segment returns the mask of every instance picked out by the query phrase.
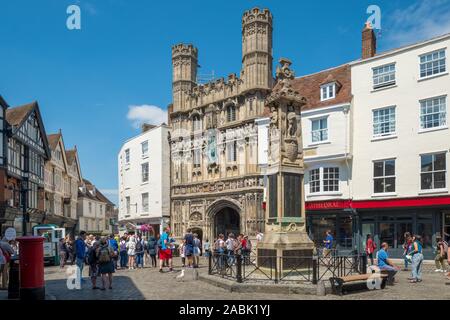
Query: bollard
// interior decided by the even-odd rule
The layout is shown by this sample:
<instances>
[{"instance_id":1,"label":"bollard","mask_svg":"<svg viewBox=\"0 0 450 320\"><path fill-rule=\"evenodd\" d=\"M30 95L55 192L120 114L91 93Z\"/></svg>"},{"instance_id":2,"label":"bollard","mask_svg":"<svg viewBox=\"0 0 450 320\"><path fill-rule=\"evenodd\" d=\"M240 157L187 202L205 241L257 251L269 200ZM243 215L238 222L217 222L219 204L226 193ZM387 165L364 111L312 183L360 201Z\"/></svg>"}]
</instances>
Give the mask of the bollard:
<instances>
[{"instance_id":1,"label":"bollard","mask_svg":"<svg viewBox=\"0 0 450 320\"><path fill-rule=\"evenodd\" d=\"M320 280L317 285L317 296L324 296L326 295L326 291L325 284L323 280Z\"/></svg>"},{"instance_id":2,"label":"bollard","mask_svg":"<svg viewBox=\"0 0 450 320\"><path fill-rule=\"evenodd\" d=\"M242 264L241 255L239 254L237 255L236 256L236 269L237 267L236 275L237 281L238 283L242 283Z\"/></svg>"},{"instance_id":3,"label":"bollard","mask_svg":"<svg viewBox=\"0 0 450 320\"><path fill-rule=\"evenodd\" d=\"M16 238L19 242L20 248L19 256L20 268L20 300L45 300L44 262L43 251L43 244L44 238L42 237L26 236L24 237Z\"/></svg>"},{"instance_id":4,"label":"bollard","mask_svg":"<svg viewBox=\"0 0 450 320\"><path fill-rule=\"evenodd\" d=\"M313 272L312 282L313 284L317 284L318 280L318 256L316 255L314 255L312 259L312 274Z\"/></svg>"},{"instance_id":5,"label":"bollard","mask_svg":"<svg viewBox=\"0 0 450 320\"><path fill-rule=\"evenodd\" d=\"M10 265L9 274L8 295L8 299L19 299L20 295L20 289L19 291L20 286L19 273L19 261L17 258L13 258L12 260L11 258L9 265Z\"/></svg>"}]
</instances>

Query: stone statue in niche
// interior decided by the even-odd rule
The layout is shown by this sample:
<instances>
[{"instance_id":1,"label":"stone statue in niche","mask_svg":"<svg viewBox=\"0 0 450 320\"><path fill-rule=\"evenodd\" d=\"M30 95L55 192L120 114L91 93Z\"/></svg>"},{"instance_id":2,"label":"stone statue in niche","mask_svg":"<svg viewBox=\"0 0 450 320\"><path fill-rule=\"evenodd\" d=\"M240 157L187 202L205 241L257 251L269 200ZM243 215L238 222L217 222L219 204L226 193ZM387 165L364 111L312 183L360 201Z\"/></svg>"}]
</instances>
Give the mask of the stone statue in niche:
<instances>
[{"instance_id":1,"label":"stone statue in niche","mask_svg":"<svg viewBox=\"0 0 450 320\"><path fill-rule=\"evenodd\" d=\"M287 114L287 121L286 125L287 129L285 133L284 142L284 146L283 150L284 152L284 156L292 162L296 162L298 156L301 151L299 146L301 145L301 130L298 124L297 118L297 114L292 111Z\"/></svg>"}]
</instances>

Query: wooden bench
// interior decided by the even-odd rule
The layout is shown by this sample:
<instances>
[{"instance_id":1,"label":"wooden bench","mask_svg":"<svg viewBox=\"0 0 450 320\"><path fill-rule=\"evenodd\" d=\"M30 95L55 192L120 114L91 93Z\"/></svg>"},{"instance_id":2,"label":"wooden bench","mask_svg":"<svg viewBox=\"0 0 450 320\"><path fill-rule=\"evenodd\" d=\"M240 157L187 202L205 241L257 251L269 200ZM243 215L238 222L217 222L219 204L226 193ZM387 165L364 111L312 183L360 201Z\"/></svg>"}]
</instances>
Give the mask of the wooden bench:
<instances>
[{"instance_id":1,"label":"wooden bench","mask_svg":"<svg viewBox=\"0 0 450 320\"><path fill-rule=\"evenodd\" d=\"M343 289L344 285L351 283L363 283L361 282L367 283L368 280L375 275L376 276L381 278L381 289L385 288L388 276L388 275L383 273L379 274L376 274L371 273L367 274L362 274L352 275L340 277L332 277L329 279L331 284L332 290L333 293L336 294L343 295Z\"/></svg>"}]
</instances>

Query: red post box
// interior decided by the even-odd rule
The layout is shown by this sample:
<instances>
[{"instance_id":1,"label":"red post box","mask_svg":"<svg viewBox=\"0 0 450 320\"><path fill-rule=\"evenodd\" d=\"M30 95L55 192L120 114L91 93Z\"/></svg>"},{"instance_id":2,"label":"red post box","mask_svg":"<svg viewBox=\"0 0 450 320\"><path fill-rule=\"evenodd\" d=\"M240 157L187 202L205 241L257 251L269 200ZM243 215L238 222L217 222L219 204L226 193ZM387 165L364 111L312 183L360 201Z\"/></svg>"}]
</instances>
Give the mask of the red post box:
<instances>
[{"instance_id":1,"label":"red post box","mask_svg":"<svg viewBox=\"0 0 450 320\"><path fill-rule=\"evenodd\" d=\"M19 253L20 275L20 300L44 300L45 298L44 263L43 248L44 237L28 236L16 238L19 242Z\"/></svg>"}]
</instances>

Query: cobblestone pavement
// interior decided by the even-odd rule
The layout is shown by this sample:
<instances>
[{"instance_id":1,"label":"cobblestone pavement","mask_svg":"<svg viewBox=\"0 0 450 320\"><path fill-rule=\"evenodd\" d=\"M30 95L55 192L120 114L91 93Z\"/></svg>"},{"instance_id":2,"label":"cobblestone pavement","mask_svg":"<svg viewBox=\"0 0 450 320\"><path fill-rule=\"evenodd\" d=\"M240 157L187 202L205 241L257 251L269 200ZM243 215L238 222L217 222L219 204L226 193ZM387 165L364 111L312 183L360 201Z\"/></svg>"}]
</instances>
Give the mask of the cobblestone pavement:
<instances>
[{"instance_id":1,"label":"cobblestone pavement","mask_svg":"<svg viewBox=\"0 0 450 320\"><path fill-rule=\"evenodd\" d=\"M173 300L177 299L208 300L222 299L227 300L240 300L244 299L255 300L276 300L280 299L313 300L321 299L325 300L344 299L351 299L355 300L370 299L392 300L401 299L439 299L450 300L450 283L442 273L435 273L429 265L423 272L423 282L416 284L412 284L407 281L410 272L402 271L396 276L398 283L393 286L389 286L384 290L367 291L350 293L342 297L329 294L322 297L311 295L294 294L244 293L231 292L201 281L190 281L178 282L175 278L181 270L180 266L175 266L176 273L159 273L157 269L149 268L134 270L119 270L114 274L113 289L104 291L91 289L87 267L83 272L83 276L86 280L81 290L68 290L66 284L67 275L57 267L46 267L45 271L46 287L46 294L58 300L140 300L144 299L151 300ZM202 267L199 272L206 273L208 268Z\"/></svg>"}]
</instances>

